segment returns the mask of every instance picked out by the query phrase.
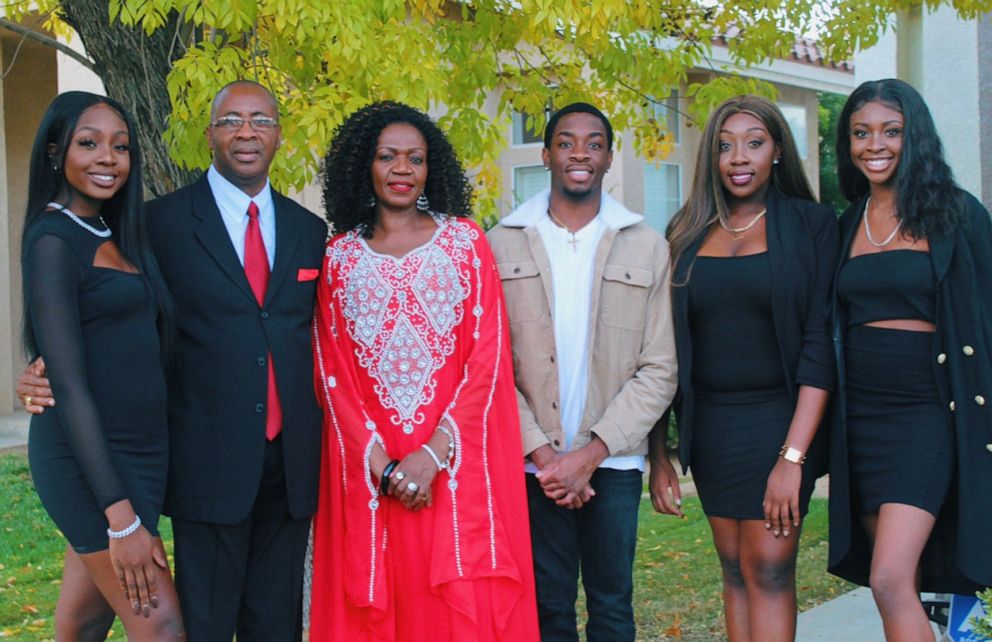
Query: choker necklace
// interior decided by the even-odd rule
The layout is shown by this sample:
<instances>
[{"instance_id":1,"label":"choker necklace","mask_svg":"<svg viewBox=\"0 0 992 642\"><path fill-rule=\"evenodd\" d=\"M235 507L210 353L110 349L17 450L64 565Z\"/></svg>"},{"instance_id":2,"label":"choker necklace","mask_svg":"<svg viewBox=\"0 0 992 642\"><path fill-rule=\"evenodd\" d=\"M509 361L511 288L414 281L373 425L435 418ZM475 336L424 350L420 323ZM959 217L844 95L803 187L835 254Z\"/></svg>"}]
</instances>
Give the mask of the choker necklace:
<instances>
[{"instance_id":1,"label":"choker necklace","mask_svg":"<svg viewBox=\"0 0 992 642\"><path fill-rule=\"evenodd\" d=\"M732 227L721 218L718 217L719 224L728 232L731 234L733 240L739 240L745 233L751 229L764 217L767 212L767 208L764 208L757 213L756 213L748 223L741 227Z\"/></svg>"},{"instance_id":2,"label":"choker necklace","mask_svg":"<svg viewBox=\"0 0 992 642\"><path fill-rule=\"evenodd\" d=\"M67 215L72 220L80 226L96 236L103 238L110 237L113 233L102 217L98 215L97 217L105 229L101 230L95 228L84 221L71 210L56 202L49 202L46 206L57 210Z\"/></svg>"},{"instance_id":3,"label":"choker necklace","mask_svg":"<svg viewBox=\"0 0 992 642\"><path fill-rule=\"evenodd\" d=\"M573 248L573 253L577 253L577 246L580 241L576 237L576 232L572 230L560 220L549 206L547 212L552 221L559 227L563 229L570 234L570 238L567 242Z\"/></svg>"},{"instance_id":4,"label":"choker necklace","mask_svg":"<svg viewBox=\"0 0 992 642\"><path fill-rule=\"evenodd\" d=\"M902 221L898 220L896 225L890 234L882 242L876 242L873 238L869 223L869 219L870 197L866 200L866 204L863 216L866 235L866 237L870 244L877 248L881 248L887 245L894 239L900 228Z\"/></svg>"}]
</instances>

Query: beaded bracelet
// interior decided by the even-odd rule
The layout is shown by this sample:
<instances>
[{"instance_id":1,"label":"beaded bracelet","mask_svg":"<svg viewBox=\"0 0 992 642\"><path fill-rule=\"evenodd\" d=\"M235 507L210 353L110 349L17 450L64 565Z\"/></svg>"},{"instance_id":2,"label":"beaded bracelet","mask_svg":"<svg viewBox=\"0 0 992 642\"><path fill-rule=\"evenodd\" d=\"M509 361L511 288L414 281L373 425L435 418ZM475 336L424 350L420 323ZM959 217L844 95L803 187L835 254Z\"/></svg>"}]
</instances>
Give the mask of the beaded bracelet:
<instances>
[{"instance_id":1,"label":"beaded bracelet","mask_svg":"<svg viewBox=\"0 0 992 642\"><path fill-rule=\"evenodd\" d=\"M427 443L421 444L422 449L426 451L435 464L439 472L446 467L447 462L446 460L443 464L432 448Z\"/></svg>"},{"instance_id":2,"label":"beaded bracelet","mask_svg":"<svg viewBox=\"0 0 992 642\"><path fill-rule=\"evenodd\" d=\"M451 431L446 428L442 423L436 428L448 437L448 450L446 458L446 467L450 468L455 452L455 441Z\"/></svg>"},{"instance_id":3,"label":"beaded bracelet","mask_svg":"<svg viewBox=\"0 0 992 642\"><path fill-rule=\"evenodd\" d=\"M137 531L141 524L140 516L136 515L134 521L130 525L119 531L115 531L110 528L106 531L109 538L114 539L123 539Z\"/></svg>"},{"instance_id":4,"label":"beaded bracelet","mask_svg":"<svg viewBox=\"0 0 992 642\"><path fill-rule=\"evenodd\" d=\"M380 493L383 495L388 495L391 480L390 477L394 470L399 464L399 460L393 459L384 468L380 480Z\"/></svg>"}]
</instances>

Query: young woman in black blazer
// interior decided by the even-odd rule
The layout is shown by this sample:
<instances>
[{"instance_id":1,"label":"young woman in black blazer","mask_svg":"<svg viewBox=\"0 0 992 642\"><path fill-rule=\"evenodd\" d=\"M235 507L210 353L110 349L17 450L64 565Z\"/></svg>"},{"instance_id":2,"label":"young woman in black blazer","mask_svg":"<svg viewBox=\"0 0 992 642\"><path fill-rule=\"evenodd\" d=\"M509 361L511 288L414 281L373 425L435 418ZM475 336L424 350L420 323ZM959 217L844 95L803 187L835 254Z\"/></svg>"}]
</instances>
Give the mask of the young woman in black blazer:
<instances>
[{"instance_id":1,"label":"young woman in black blazer","mask_svg":"<svg viewBox=\"0 0 992 642\"><path fill-rule=\"evenodd\" d=\"M676 403L682 464L692 472L723 568L724 606L728 636L732 642L793 640L796 620L795 563L799 534L817 473L810 451L835 378L827 322L829 284L838 246L834 212L816 204L789 128L777 106L763 98L742 95L719 105L703 132L691 196L667 228L674 268L673 305L679 366L679 397ZM652 493L663 493L663 480L652 478Z\"/></svg>"},{"instance_id":2,"label":"young woman in black blazer","mask_svg":"<svg viewBox=\"0 0 992 642\"><path fill-rule=\"evenodd\" d=\"M929 112L920 95L906 82L891 79L864 83L851 94L840 116L837 143L840 186L851 205L841 218L841 259L836 273L833 329L841 382L831 439L830 571L871 587L889 640L934 640L917 591L922 590L964 593L992 583L992 551L987 544L992 530L992 420L987 405L992 399L992 224L978 201L955 185Z\"/></svg>"}]
</instances>

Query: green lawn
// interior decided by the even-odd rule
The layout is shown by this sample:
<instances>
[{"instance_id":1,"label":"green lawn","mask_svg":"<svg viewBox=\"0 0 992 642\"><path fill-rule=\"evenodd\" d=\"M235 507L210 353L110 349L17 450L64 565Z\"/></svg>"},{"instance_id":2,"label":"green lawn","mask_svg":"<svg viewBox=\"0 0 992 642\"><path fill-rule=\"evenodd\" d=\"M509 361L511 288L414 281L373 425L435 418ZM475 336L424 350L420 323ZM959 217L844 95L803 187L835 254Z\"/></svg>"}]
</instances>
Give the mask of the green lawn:
<instances>
[{"instance_id":1,"label":"green lawn","mask_svg":"<svg viewBox=\"0 0 992 642\"><path fill-rule=\"evenodd\" d=\"M709 529L696 498L687 498L684 505L689 519L681 520L655 514L646 498L641 505L637 561L635 565L635 606L640 640L709 642L722 639L719 565L711 543ZM26 457L18 452L0 455L0 570L0 640L36 641L53 640L53 611L59 588L64 541L41 507L30 483ZM826 574L827 536L826 500L814 500L802 536L798 579L800 608L804 610L850 589L851 585ZM169 548L171 533L167 519L160 525ZM116 627L110 639L124 640L123 632Z\"/></svg>"}]
</instances>

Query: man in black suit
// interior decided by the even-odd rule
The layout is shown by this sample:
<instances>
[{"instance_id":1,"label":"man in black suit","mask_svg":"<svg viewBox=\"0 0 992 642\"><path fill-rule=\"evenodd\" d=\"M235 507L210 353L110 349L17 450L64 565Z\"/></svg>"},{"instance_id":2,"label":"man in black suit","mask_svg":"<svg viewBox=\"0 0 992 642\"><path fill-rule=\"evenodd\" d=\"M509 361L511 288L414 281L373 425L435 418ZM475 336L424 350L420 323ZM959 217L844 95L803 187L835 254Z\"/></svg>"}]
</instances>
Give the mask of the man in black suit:
<instances>
[{"instance_id":1,"label":"man in black suit","mask_svg":"<svg viewBox=\"0 0 992 642\"><path fill-rule=\"evenodd\" d=\"M267 171L280 141L277 102L270 92L252 81L239 81L223 87L214 100L207 134L213 160L209 171L194 184L148 203L147 218L155 255L175 301L178 325L169 373L170 470L164 512L172 518L175 541L176 582L189 642L229 642L236 632L238 642L286 642L302 639L302 576L310 517L315 512L320 452L320 412L314 394L310 327L316 286L326 235L326 225L316 216L270 188ZM35 404L45 403L37 388L19 387L21 397L33 394Z\"/></svg>"}]
</instances>

